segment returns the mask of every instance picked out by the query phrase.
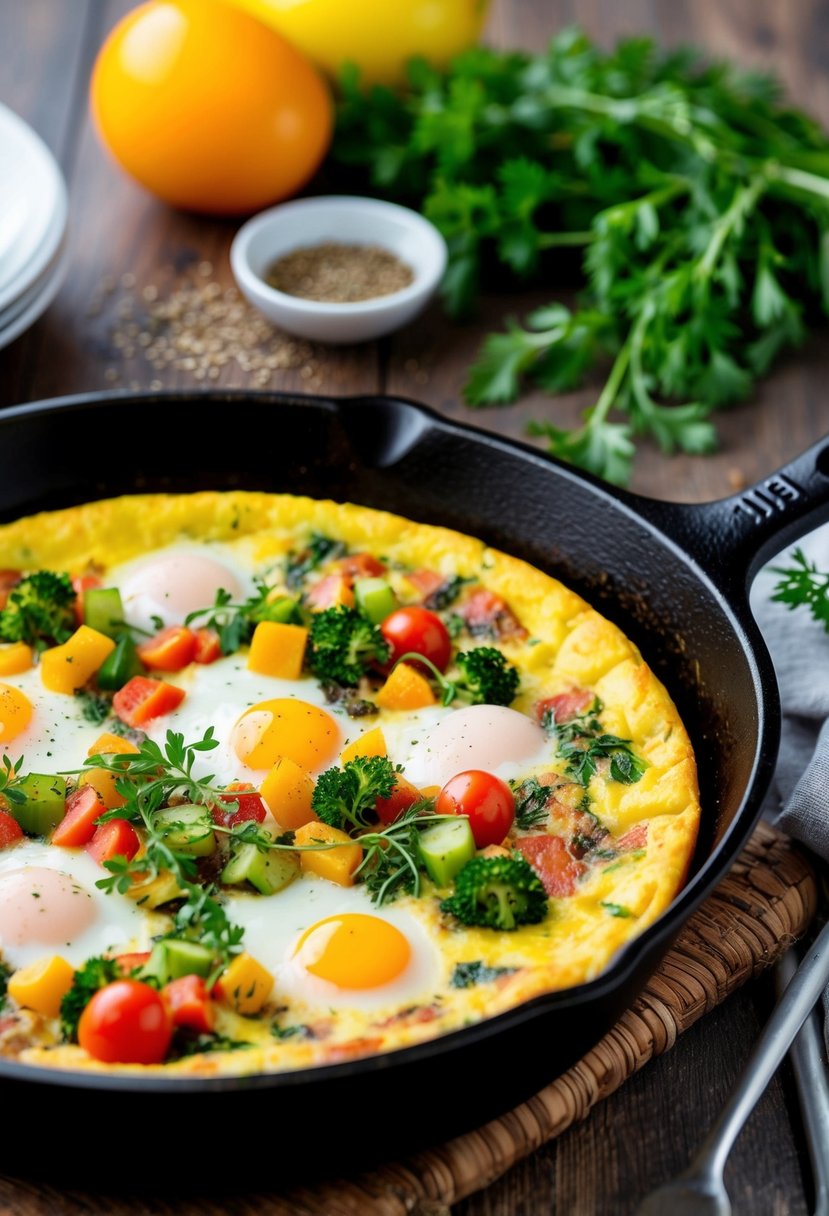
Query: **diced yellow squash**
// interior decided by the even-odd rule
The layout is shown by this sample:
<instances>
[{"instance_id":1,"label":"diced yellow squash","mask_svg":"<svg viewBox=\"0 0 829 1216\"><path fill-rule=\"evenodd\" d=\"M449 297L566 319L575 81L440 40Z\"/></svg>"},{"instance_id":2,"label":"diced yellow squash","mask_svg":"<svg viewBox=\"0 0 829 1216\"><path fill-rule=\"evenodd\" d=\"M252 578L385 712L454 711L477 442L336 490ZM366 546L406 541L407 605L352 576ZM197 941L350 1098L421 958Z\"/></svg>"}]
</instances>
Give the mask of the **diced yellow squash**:
<instances>
[{"instance_id":1,"label":"diced yellow squash","mask_svg":"<svg viewBox=\"0 0 829 1216\"><path fill-rule=\"evenodd\" d=\"M327 849L300 851L299 855L301 867L304 872L312 873L343 886L351 886L354 882L354 875L363 859L363 850L361 846L353 842L346 833L325 823L309 823L300 828L295 835L295 845L308 845L337 842L340 846Z\"/></svg>"},{"instance_id":2,"label":"diced yellow squash","mask_svg":"<svg viewBox=\"0 0 829 1216\"><path fill-rule=\"evenodd\" d=\"M153 909L183 895L172 872L163 869L152 879L142 882L134 882L125 893L143 908Z\"/></svg>"},{"instance_id":3,"label":"diced yellow squash","mask_svg":"<svg viewBox=\"0 0 829 1216\"><path fill-rule=\"evenodd\" d=\"M307 770L288 757L281 757L274 765L263 782L259 791L274 818L283 829L295 830L317 819L312 809L313 779Z\"/></svg>"},{"instance_id":4,"label":"diced yellow squash","mask_svg":"<svg viewBox=\"0 0 829 1216\"><path fill-rule=\"evenodd\" d=\"M115 647L115 642L104 634L85 625L81 625L66 643L45 651L41 657L40 665L43 684L49 691L71 695L84 686L100 667Z\"/></svg>"},{"instance_id":5,"label":"diced yellow squash","mask_svg":"<svg viewBox=\"0 0 829 1216\"><path fill-rule=\"evenodd\" d=\"M79 786L90 786L96 791L107 810L123 806L127 800L117 792L116 787L118 775L106 769L100 768L95 768L84 771L78 778Z\"/></svg>"},{"instance_id":6,"label":"diced yellow squash","mask_svg":"<svg viewBox=\"0 0 829 1216\"><path fill-rule=\"evenodd\" d=\"M387 756L388 752L382 728L376 727L359 736L344 748L340 756L340 762L342 766L359 756L367 757L382 756Z\"/></svg>"},{"instance_id":7,"label":"diced yellow squash","mask_svg":"<svg viewBox=\"0 0 829 1216\"><path fill-rule=\"evenodd\" d=\"M52 956L17 970L10 978L8 984L8 993L20 1006L30 1009L47 1017L54 1017L58 1016L62 999L72 986L74 970L66 960L59 956Z\"/></svg>"},{"instance_id":8,"label":"diced yellow squash","mask_svg":"<svg viewBox=\"0 0 829 1216\"><path fill-rule=\"evenodd\" d=\"M257 673L282 679L295 680L300 679L309 629L294 624L264 621L257 625L252 638L247 663L248 669Z\"/></svg>"},{"instance_id":9,"label":"diced yellow squash","mask_svg":"<svg viewBox=\"0 0 829 1216\"><path fill-rule=\"evenodd\" d=\"M274 982L274 976L250 954L243 953L236 956L217 981L217 985L222 999L242 1015L252 1015L258 1013L268 1001Z\"/></svg>"},{"instance_id":10,"label":"diced yellow squash","mask_svg":"<svg viewBox=\"0 0 829 1216\"><path fill-rule=\"evenodd\" d=\"M31 668L33 660L32 648L24 642L16 642L0 646L0 676L19 674Z\"/></svg>"},{"instance_id":11,"label":"diced yellow squash","mask_svg":"<svg viewBox=\"0 0 829 1216\"><path fill-rule=\"evenodd\" d=\"M91 785L96 791L107 809L113 809L124 805L126 800L115 790L118 774L102 768L86 769L79 778L78 785ZM115 754L137 753L138 749L133 743L109 732L104 732L87 751L88 756Z\"/></svg>"},{"instance_id":12,"label":"diced yellow squash","mask_svg":"<svg viewBox=\"0 0 829 1216\"><path fill-rule=\"evenodd\" d=\"M413 667L407 663L398 663L377 695L376 702L382 708L392 710L412 710L436 705L436 698L427 679Z\"/></svg>"},{"instance_id":13,"label":"diced yellow squash","mask_svg":"<svg viewBox=\"0 0 829 1216\"><path fill-rule=\"evenodd\" d=\"M111 732L103 732L87 751L87 757L99 755L137 753L139 748L130 741Z\"/></svg>"}]
</instances>

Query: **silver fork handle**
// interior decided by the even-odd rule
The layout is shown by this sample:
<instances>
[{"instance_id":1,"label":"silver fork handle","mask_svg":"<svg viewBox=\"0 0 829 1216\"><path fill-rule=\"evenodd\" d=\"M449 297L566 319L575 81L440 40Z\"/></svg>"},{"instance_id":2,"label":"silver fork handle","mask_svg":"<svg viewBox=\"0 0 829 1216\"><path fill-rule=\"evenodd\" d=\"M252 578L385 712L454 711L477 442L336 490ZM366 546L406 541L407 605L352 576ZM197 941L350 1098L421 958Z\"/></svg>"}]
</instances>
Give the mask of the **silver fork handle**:
<instances>
[{"instance_id":1,"label":"silver fork handle","mask_svg":"<svg viewBox=\"0 0 829 1216\"><path fill-rule=\"evenodd\" d=\"M829 981L829 924L827 924L806 952L800 965L765 1026L734 1090L716 1122L709 1132L694 1162L694 1169L704 1167L721 1175L733 1143L803 1024Z\"/></svg>"},{"instance_id":2,"label":"silver fork handle","mask_svg":"<svg viewBox=\"0 0 829 1216\"><path fill-rule=\"evenodd\" d=\"M792 1045L790 1054L796 1081L812 1169L815 1197L814 1216L829 1216L829 1077L824 1059L824 1047L821 1012L814 1009L807 1018ZM776 970L776 979L779 997L795 975L797 966L796 951L792 948L781 958Z\"/></svg>"}]
</instances>

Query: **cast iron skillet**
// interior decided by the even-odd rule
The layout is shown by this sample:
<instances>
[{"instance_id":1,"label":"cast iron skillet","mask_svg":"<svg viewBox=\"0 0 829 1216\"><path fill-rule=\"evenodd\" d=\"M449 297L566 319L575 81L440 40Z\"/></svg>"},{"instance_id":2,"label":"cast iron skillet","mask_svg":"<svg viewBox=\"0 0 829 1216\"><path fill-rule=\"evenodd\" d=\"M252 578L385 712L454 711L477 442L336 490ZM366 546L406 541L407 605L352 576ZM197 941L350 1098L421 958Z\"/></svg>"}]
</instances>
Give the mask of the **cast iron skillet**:
<instances>
[{"instance_id":1,"label":"cast iron skillet","mask_svg":"<svg viewBox=\"0 0 829 1216\"><path fill-rule=\"evenodd\" d=\"M42 1110L37 1135L26 1120L5 1119L6 1168L29 1149L40 1169L57 1144L42 1128L58 1128L69 1159L106 1126L133 1140L145 1171L148 1154L136 1146L170 1139L178 1162L210 1164L212 1187L223 1167L214 1150L254 1132L255 1145L278 1145L279 1173L334 1168L336 1152L350 1157L400 1152L478 1124L536 1091L589 1050L631 1001L683 922L729 867L753 828L772 770L779 737L779 705L772 665L749 611L746 588L761 562L799 534L829 517L829 441L824 441L749 492L702 507L660 503L617 490L521 445L450 422L413 402L377 397L340 400L240 392L184 392L133 396L90 395L19 407L0 413L0 519L126 492L242 488L303 493L353 501L468 532L560 576L621 626L667 685L691 733L699 763L704 810L701 835L689 882L664 917L622 951L608 971L589 984L536 999L499 1016L420 1046L298 1073L192 1080L52 1072L0 1060L4 1110ZM257 1155L273 1173L270 1152L245 1153L245 1181ZM224 1173L239 1184L239 1158L229 1150ZM169 1154L151 1153L161 1171L169 1171Z\"/></svg>"}]
</instances>

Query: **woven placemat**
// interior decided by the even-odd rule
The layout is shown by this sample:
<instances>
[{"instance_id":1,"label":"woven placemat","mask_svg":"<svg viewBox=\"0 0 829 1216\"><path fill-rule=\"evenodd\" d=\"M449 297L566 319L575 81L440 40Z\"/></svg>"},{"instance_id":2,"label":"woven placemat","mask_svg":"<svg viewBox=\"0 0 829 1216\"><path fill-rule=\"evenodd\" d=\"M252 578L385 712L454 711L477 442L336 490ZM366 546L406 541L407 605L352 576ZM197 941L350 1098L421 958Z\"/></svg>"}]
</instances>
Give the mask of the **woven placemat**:
<instances>
[{"instance_id":1,"label":"woven placemat","mask_svg":"<svg viewBox=\"0 0 829 1216\"><path fill-rule=\"evenodd\" d=\"M771 827L761 824L727 877L686 926L634 1005L602 1040L579 1063L529 1101L475 1131L401 1161L349 1178L295 1188L279 1196L267 1195L267 1216L430 1216L493 1182L515 1163L580 1120L652 1058L672 1048L677 1036L759 971L770 965L807 928L817 906L818 890L815 874L803 851Z\"/></svg>"}]
</instances>

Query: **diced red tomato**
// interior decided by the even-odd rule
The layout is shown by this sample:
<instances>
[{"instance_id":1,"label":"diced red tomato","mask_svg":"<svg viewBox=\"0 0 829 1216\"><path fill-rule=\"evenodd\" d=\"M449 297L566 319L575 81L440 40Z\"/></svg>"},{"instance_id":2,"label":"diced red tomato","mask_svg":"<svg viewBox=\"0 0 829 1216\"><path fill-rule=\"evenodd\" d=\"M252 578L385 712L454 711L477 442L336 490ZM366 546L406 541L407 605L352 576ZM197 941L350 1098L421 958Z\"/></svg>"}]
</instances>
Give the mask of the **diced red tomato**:
<instances>
[{"instance_id":1,"label":"diced red tomato","mask_svg":"<svg viewBox=\"0 0 829 1216\"><path fill-rule=\"evenodd\" d=\"M538 873L548 895L559 898L568 897L574 893L576 882L586 869L585 865L570 855L564 840L560 837L543 834L524 837L515 840L514 845Z\"/></svg>"},{"instance_id":2,"label":"diced red tomato","mask_svg":"<svg viewBox=\"0 0 829 1216\"><path fill-rule=\"evenodd\" d=\"M502 597L485 588L477 588L456 608L457 612L465 622L470 633L474 635L483 635L494 638L522 638L527 636L527 632Z\"/></svg>"},{"instance_id":3,"label":"diced red tomato","mask_svg":"<svg viewBox=\"0 0 829 1216\"><path fill-rule=\"evenodd\" d=\"M97 575L87 574L85 575L78 575L72 578L72 586L75 592L74 613L78 626L84 624L84 591L99 588L103 583Z\"/></svg>"},{"instance_id":4,"label":"diced red tomato","mask_svg":"<svg viewBox=\"0 0 829 1216\"><path fill-rule=\"evenodd\" d=\"M351 579L341 573L334 573L323 577L308 589L305 598L307 606L314 611L322 611L342 604L349 607L353 606L354 598Z\"/></svg>"},{"instance_id":5,"label":"diced red tomato","mask_svg":"<svg viewBox=\"0 0 829 1216\"><path fill-rule=\"evenodd\" d=\"M78 1028L78 1042L94 1059L109 1063L161 1064L169 1049L173 1028L170 1013L159 992L147 984L129 978L108 984L94 995L82 1013Z\"/></svg>"},{"instance_id":6,"label":"diced red tomato","mask_svg":"<svg viewBox=\"0 0 829 1216\"><path fill-rule=\"evenodd\" d=\"M575 688L567 692L539 700L535 705L535 711L537 719L540 723L550 710L554 713L556 723L560 724L568 722L587 711L595 698L595 694L587 689Z\"/></svg>"},{"instance_id":7,"label":"diced red tomato","mask_svg":"<svg viewBox=\"0 0 829 1216\"><path fill-rule=\"evenodd\" d=\"M194 631L182 625L176 625L164 629L155 636L140 644L137 648L140 659L150 669L172 672L180 671L194 661L198 645L198 640Z\"/></svg>"},{"instance_id":8,"label":"diced red tomato","mask_svg":"<svg viewBox=\"0 0 829 1216\"><path fill-rule=\"evenodd\" d=\"M118 955L115 960L124 976L129 977L131 972L145 965L149 960L151 956L151 952L147 951L145 952L131 952Z\"/></svg>"},{"instance_id":9,"label":"diced red tomato","mask_svg":"<svg viewBox=\"0 0 829 1216\"><path fill-rule=\"evenodd\" d=\"M375 577L379 577L386 573L386 566L371 554L365 553L356 553L344 557L334 562L332 568L343 574L350 579Z\"/></svg>"},{"instance_id":10,"label":"diced red tomato","mask_svg":"<svg viewBox=\"0 0 829 1216\"><path fill-rule=\"evenodd\" d=\"M17 843L23 838L24 834L22 830L14 817L0 809L0 850Z\"/></svg>"},{"instance_id":11,"label":"diced red tomato","mask_svg":"<svg viewBox=\"0 0 829 1216\"><path fill-rule=\"evenodd\" d=\"M5 607L7 602L9 593L14 586L19 582L22 577L22 572L16 569L4 568L0 570L0 610Z\"/></svg>"},{"instance_id":12,"label":"diced red tomato","mask_svg":"<svg viewBox=\"0 0 829 1216\"><path fill-rule=\"evenodd\" d=\"M648 827L648 823L640 823L635 825L624 834L616 843L616 847L617 851L622 852L631 851L647 847Z\"/></svg>"},{"instance_id":13,"label":"diced red tomato","mask_svg":"<svg viewBox=\"0 0 829 1216\"><path fill-rule=\"evenodd\" d=\"M95 834L97 819L106 809L96 790L89 784L77 788L68 795L64 817L54 830L51 839L51 843L63 847L81 847L89 843Z\"/></svg>"},{"instance_id":14,"label":"diced red tomato","mask_svg":"<svg viewBox=\"0 0 829 1216\"><path fill-rule=\"evenodd\" d=\"M113 696L113 708L118 717L126 724L133 727L141 727L145 722L173 711L183 700L185 696L184 690L163 681L136 675Z\"/></svg>"},{"instance_id":15,"label":"diced red tomato","mask_svg":"<svg viewBox=\"0 0 829 1216\"><path fill-rule=\"evenodd\" d=\"M403 776L398 776L396 783L389 798L377 798L375 805L378 816L381 822L388 825L394 822L410 807L421 800L422 796L419 789L409 782Z\"/></svg>"},{"instance_id":16,"label":"diced red tomato","mask_svg":"<svg viewBox=\"0 0 829 1216\"><path fill-rule=\"evenodd\" d=\"M122 856L130 860L136 855L140 847L140 840L134 828L127 820L116 818L98 826L92 838L86 845L86 850L100 866L118 856Z\"/></svg>"},{"instance_id":17,"label":"diced red tomato","mask_svg":"<svg viewBox=\"0 0 829 1216\"><path fill-rule=\"evenodd\" d=\"M419 594L422 600L425 600L439 589L445 581L444 576L434 571L424 568L405 575L407 579Z\"/></svg>"},{"instance_id":18,"label":"diced red tomato","mask_svg":"<svg viewBox=\"0 0 829 1216\"><path fill-rule=\"evenodd\" d=\"M205 665L213 663L221 657L222 653L218 635L212 629L206 628L195 629L196 647L194 657L194 661L199 664Z\"/></svg>"},{"instance_id":19,"label":"diced red tomato","mask_svg":"<svg viewBox=\"0 0 829 1216\"><path fill-rule=\"evenodd\" d=\"M234 802L238 804L237 809L232 811L226 811L214 804L211 808L213 820L220 826L231 827L246 821L263 822L267 812L261 796L250 783L232 783L220 797L220 802Z\"/></svg>"},{"instance_id":20,"label":"diced red tomato","mask_svg":"<svg viewBox=\"0 0 829 1216\"><path fill-rule=\"evenodd\" d=\"M201 976L192 974L183 976L168 983L160 991L169 1011L174 1026L183 1026L202 1033L211 1033L215 1024L215 1009L204 980Z\"/></svg>"}]
</instances>

